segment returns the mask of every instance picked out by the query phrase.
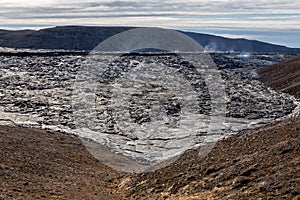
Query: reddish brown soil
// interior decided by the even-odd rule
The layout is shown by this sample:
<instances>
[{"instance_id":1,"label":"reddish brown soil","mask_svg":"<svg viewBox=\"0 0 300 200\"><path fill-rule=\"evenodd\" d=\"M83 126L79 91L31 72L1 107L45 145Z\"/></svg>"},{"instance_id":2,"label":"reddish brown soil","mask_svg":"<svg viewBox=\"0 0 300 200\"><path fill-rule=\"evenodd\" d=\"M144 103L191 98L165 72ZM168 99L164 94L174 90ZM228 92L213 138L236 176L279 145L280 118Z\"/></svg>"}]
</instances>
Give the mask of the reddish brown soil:
<instances>
[{"instance_id":1,"label":"reddish brown soil","mask_svg":"<svg viewBox=\"0 0 300 200\"><path fill-rule=\"evenodd\" d=\"M275 89L282 92L289 93L294 95L298 98L300 98L300 55L297 56L290 59L274 65L263 68L258 71L260 75L260 80L266 84L266 85Z\"/></svg>"},{"instance_id":2,"label":"reddish brown soil","mask_svg":"<svg viewBox=\"0 0 300 200\"><path fill-rule=\"evenodd\" d=\"M185 153L181 158L171 165L158 171L138 175L131 178L126 185L129 197L137 199L228 199L294 199L300 199L300 118L294 118L279 122L275 122L269 125L263 127L245 131L217 143L214 149L204 158L199 158L199 149Z\"/></svg>"},{"instance_id":3,"label":"reddish brown soil","mask_svg":"<svg viewBox=\"0 0 300 200\"><path fill-rule=\"evenodd\" d=\"M122 174L116 172L102 164L91 156L82 144L80 139L64 134L50 131L27 128L0 126L0 199L38 199L124 199L122 195L122 190L117 188L117 181L121 178Z\"/></svg>"},{"instance_id":4,"label":"reddish brown soil","mask_svg":"<svg viewBox=\"0 0 300 200\"><path fill-rule=\"evenodd\" d=\"M270 124L263 127L245 131L217 143L213 150L204 158L199 157L200 149L187 152L171 165L154 172L139 174L127 174L117 172L99 162L90 155L78 138L56 132L27 128L0 126L0 198L7 199L146 199L287 199L300 199L300 118L294 118Z\"/></svg>"}]
</instances>

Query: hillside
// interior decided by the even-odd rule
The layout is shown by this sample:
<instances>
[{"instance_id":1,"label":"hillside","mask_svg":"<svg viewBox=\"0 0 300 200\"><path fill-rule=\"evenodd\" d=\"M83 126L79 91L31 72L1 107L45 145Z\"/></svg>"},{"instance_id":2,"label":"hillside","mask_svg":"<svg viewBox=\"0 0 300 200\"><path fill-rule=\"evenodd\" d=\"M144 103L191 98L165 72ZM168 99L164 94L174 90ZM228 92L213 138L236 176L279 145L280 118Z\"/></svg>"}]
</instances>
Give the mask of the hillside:
<instances>
[{"instance_id":1,"label":"hillside","mask_svg":"<svg viewBox=\"0 0 300 200\"><path fill-rule=\"evenodd\" d=\"M80 139L57 132L28 128L0 126L0 199L90 199L123 199L120 194L111 194L115 184L114 180L118 180L120 174L102 164L90 155L82 144Z\"/></svg>"},{"instance_id":2,"label":"hillside","mask_svg":"<svg viewBox=\"0 0 300 200\"><path fill-rule=\"evenodd\" d=\"M67 27L58 27L40 30L36 31L32 30L10 31L4 30L0 30L0 46L3 47L19 48L42 49L53 49L76 50L91 50L95 47L101 42L110 37L116 34L131 29L128 27L88 27L71 26Z\"/></svg>"},{"instance_id":3,"label":"hillside","mask_svg":"<svg viewBox=\"0 0 300 200\"><path fill-rule=\"evenodd\" d=\"M77 26L61 26L59 27L44 29L36 31L32 30L24 30L16 31L0 30L0 47L21 48L46 49L82 50L91 50L100 43L106 39L118 33L131 29L133 27L99 27ZM208 50L215 51L224 51L247 52L269 52L292 53L300 53L300 48L290 48L282 46L270 44L254 40L240 39L231 39L223 37L206 34L187 32L182 32L197 41L197 42Z\"/></svg>"},{"instance_id":4,"label":"hillside","mask_svg":"<svg viewBox=\"0 0 300 200\"><path fill-rule=\"evenodd\" d=\"M205 157L199 157L200 149L187 152L171 165L154 172L139 174L126 174L117 172L107 167L96 160L89 154L78 138L57 132L28 128L0 126L0 198L11 199L96 199L217 199L299 199L300 195L299 169L300 157L300 118L293 118L243 132L218 142L213 150Z\"/></svg>"},{"instance_id":5,"label":"hillside","mask_svg":"<svg viewBox=\"0 0 300 200\"><path fill-rule=\"evenodd\" d=\"M275 122L271 124L255 129L244 131L238 134L218 142L213 150L204 158L199 157L200 149L188 152L171 165L158 171L138 175L131 178L127 184L128 197L134 197L134 199L218 199L224 200L243 199L300 199L300 184L299 180L300 174L299 167L300 159L300 117L279 122Z\"/></svg>"},{"instance_id":6,"label":"hillside","mask_svg":"<svg viewBox=\"0 0 300 200\"><path fill-rule=\"evenodd\" d=\"M260 80L266 84L268 86L274 88L274 89L282 92L289 93L297 97L298 98L300 98L300 55L297 56L292 58L274 65L263 68L258 71L260 75Z\"/></svg>"},{"instance_id":7,"label":"hillside","mask_svg":"<svg viewBox=\"0 0 300 200\"><path fill-rule=\"evenodd\" d=\"M300 49L298 48L290 48L283 46L267 43L255 40L250 40L242 38L234 39L217 36L206 34L197 33L189 32L182 32L185 34L189 36L195 40L204 47L209 50L213 51L217 51L244 52L250 52L277 53L299 53Z\"/></svg>"}]
</instances>

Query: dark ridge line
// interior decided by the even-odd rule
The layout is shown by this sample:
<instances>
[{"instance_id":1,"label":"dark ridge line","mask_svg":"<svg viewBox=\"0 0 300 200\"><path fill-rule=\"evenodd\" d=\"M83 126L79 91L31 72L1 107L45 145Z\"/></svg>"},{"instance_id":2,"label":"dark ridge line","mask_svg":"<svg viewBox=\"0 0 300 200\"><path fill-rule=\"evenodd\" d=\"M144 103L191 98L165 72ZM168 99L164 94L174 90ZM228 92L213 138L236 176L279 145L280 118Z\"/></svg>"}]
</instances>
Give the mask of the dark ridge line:
<instances>
[{"instance_id":1,"label":"dark ridge line","mask_svg":"<svg viewBox=\"0 0 300 200\"><path fill-rule=\"evenodd\" d=\"M146 57L157 56L178 56L178 54L177 53L167 52L132 52L128 53L125 53L121 55L121 57L130 56L142 56Z\"/></svg>"},{"instance_id":2,"label":"dark ridge line","mask_svg":"<svg viewBox=\"0 0 300 200\"><path fill-rule=\"evenodd\" d=\"M53 51L55 52L0 52L0 56L16 56L20 57L37 56L43 57L54 56L69 56L67 55L75 56L79 55L84 56L89 54L89 52L85 51L72 51L68 52L62 51L63 52L59 51L57 52Z\"/></svg>"}]
</instances>

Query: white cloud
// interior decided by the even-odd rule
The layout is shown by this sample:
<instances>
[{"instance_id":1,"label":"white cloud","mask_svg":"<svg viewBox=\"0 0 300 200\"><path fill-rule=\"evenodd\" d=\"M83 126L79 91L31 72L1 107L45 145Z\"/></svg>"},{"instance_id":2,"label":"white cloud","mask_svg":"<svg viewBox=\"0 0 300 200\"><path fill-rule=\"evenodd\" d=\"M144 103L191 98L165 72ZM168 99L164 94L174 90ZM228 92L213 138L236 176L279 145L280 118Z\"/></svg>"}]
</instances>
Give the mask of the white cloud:
<instances>
[{"instance_id":1,"label":"white cloud","mask_svg":"<svg viewBox=\"0 0 300 200\"><path fill-rule=\"evenodd\" d=\"M41 0L37 1L27 0L0 0L0 28L11 28L42 27L71 24L78 25L111 25L146 26L159 26L171 28L192 29L224 29L228 30L241 29L247 29L274 30L300 30L300 1L290 0L261 0L257 1L249 0L201 0L203 1L195 0L171 0L163 2L159 0L136 1L130 0L103 0L99 1L93 0L67 0L63 1L53 0Z\"/></svg>"}]
</instances>

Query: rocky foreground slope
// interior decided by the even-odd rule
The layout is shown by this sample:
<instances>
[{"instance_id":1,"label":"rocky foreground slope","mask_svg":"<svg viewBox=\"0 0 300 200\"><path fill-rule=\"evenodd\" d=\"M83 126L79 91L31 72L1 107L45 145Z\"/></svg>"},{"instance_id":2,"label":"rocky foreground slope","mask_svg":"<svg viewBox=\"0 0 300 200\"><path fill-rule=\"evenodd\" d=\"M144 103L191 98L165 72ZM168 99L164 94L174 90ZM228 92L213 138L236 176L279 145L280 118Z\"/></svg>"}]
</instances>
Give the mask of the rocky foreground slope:
<instances>
[{"instance_id":1,"label":"rocky foreground slope","mask_svg":"<svg viewBox=\"0 0 300 200\"><path fill-rule=\"evenodd\" d=\"M300 160L300 118L292 118L251 130L244 131L227 139L218 142L214 149L205 157L201 157L202 149L186 152L174 163L169 166L154 172L139 174L128 174L116 172L102 164L92 157L84 147L79 139L73 136L51 131L17 127L0 126L0 199L300 199L300 172L299 168Z\"/></svg>"},{"instance_id":2,"label":"rocky foreground slope","mask_svg":"<svg viewBox=\"0 0 300 200\"><path fill-rule=\"evenodd\" d=\"M0 126L0 199L81 199L123 199L118 193L111 194L111 188L114 188L120 180L120 174L102 164L90 155L81 142L81 140L70 135L62 134L62 133L29 128Z\"/></svg>"},{"instance_id":3,"label":"rocky foreground slope","mask_svg":"<svg viewBox=\"0 0 300 200\"><path fill-rule=\"evenodd\" d=\"M260 70L259 71L260 77L261 75L260 80L266 84L266 85L275 89L279 91L292 94L298 98L300 98L300 55L297 56L290 59L271 66L269 66Z\"/></svg>"},{"instance_id":4,"label":"rocky foreground slope","mask_svg":"<svg viewBox=\"0 0 300 200\"><path fill-rule=\"evenodd\" d=\"M128 196L137 199L147 199L150 197L153 199L289 199L300 199L300 183L299 179L300 175L299 167L300 161L300 117L279 122L275 122L269 125L254 129L245 131L217 143L216 147L205 157L201 159L201 149L196 150L185 153L181 158L171 165L158 171L145 174L140 174L131 178L126 185L126 189L129 191Z\"/></svg>"}]
</instances>

